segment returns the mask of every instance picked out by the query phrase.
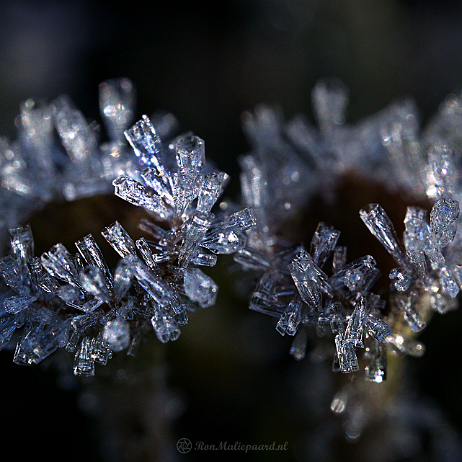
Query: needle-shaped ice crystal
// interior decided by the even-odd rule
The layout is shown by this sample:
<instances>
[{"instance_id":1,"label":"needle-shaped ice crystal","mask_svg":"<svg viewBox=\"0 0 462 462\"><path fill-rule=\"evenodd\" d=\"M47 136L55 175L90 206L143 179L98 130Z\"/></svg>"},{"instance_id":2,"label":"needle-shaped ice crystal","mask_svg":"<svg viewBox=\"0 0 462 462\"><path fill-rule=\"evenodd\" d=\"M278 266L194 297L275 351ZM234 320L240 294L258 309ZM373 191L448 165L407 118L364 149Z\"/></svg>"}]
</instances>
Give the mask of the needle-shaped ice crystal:
<instances>
[{"instance_id":1,"label":"needle-shaped ice crystal","mask_svg":"<svg viewBox=\"0 0 462 462\"><path fill-rule=\"evenodd\" d=\"M369 276L377 271L375 259L371 255L367 255L347 264L343 264L340 269L331 276L328 281L332 290L339 290L344 285L348 287L352 291L363 289L364 285L367 281Z\"/></svg>"},{"instance_id":2,"label":"needle-shaped ice crystal","mask_svg":"<svg viewBox=\"0 0 462 462\"><path fill-rule=\"evenodd\" d=\"M100 84L99 89L99 99L100 111L107 130L111 139L118 141L122 139L124 132L132 121L134 114L135 89L131 81L125 77L118 79L110 79Z\"/></svg>"},{"instance_id":3,"label":"needle-shaped ice crystal","mask_svg":"<svg viewBox=\"0 0 462 462\"><path fill-rule=\"evenodd\" d=\"M365 318L364 325L368 334L372 336L377 342L385 342L391 334L391 330L389 325L383 320L369 314Z\"/></svg>"},{"instance_id":4,"label":"needle-shaped ice crystal","mask_svg":"<svg viewBox=\"0 0 462 462\"><path fill-rule=\"evenodd\" d=\"M217 284L207 275L197 268L192 268L184 270L184 287L186 296L191 300L198 303L203 308L209 307L215 304L218 288Z\"/></svg>"},{"instance_id":5,"label":"needle-shaped ice crystal","mask_svg":"<svg viewBox=\"0 0 462 462\"><path fill-rule=\"evenodd\" d=\"M198 197L197 210L203 212L210 212L213 206L222 193L229 179L229 177L226 173L222 172L215 172L208 174L204 177Z\"/></svg>"},{"instance_id":6,"label":"needle-shaped ice crystal","mask_svg":"<svg viewBox=\"0 0 462 462\"><path fill-rule=\"evenodd\" d=\"M68 283L75 286L80 287L78 273L71 255L68 251L62 244L58 243L51 248L50 251L43 253L41 257L42 264L47 271L49 272L51 276L59 278Z\"/></svg>"},{"instance_id":7,"label":"needle-shaped ice crystal","mask_svg":"<svg viewBox=\"0 0 462 462\"><path fill-rule=\"evenodd\" d=\"M358 359L354 348L353 343L345 341L342 333L338 333L335 338L336 352L337 357L339 366L339 370L344 373L349 373L354 372L359 370Z\"/></svg>"},{"instance_id":8,"label":"needle-shaped ice crystal","mask_svg":"<svg viewBox=\"0 0 462 462\"><path fill-rule=\"evenodd\" d=\"M441 198L442 196L453 197L457 187L458 175L458 171L456 166L453 152L446 144L437 143L432 146L428 152L428 161L429 171L427 175L427 194L431 197Z\"/></svg>"},{"instance_id":9,"label":"needle-shaped ice crystal","mask_svg":"<svg viewBox=\"0 0 462 462\"><path fill-rule=\"evenodd\" d=\"M17 260L20 260L24 265L34 254L34 242L30 226L26 225L25 227L20 227L14 228L9 230L10 237L10 241L13 254Z\"/></svg>"},{"instance_id":10,"label":"needle-shaped ice crystal","mask_svg":"<svg viewBox=\"0 0 462 462\"><path fill-rule=\"evenodd\" d=\"M364 296L361 296L357 302L355 308L353 312L350 316L344 335L344 341L350 343L355 347L363 348L363 336L364 326L366 319L366 301Z\"/></svg>"},{"instance_id":11,"label":"needle-shaped ice crystal","mask_svg":"<svg viewBox=\"0 0 462 462\"><path fill-rule=\"evenodd\" d=\"M402 313L405 319L414 332L419 332L423 330L426 326L426 322L422 319L421 315L418 311L418 296L417 291L413 290L406 293L397 293L394 300L398 308Z\"/></svg>"},{"instance_id":12,"label":"needle-shaped ice crystal","mask_svg":"<svg viewBox=\"0 0 462 462\"><path fill-rule=\"evenodd\" d=\"M145 114L140 121L139 121L129 129L125 131L125 137L132 147L141 165L150 166L155 167L160 175L163 177L165 176L165 168L159 157L162 151L162 143L153 126L149 118Z\"/></svg>"},{"instance_id":13,"label":"needle-shaped ice crystal","mask_svg":"<svg viewBox=\"0 0 462 462\"><path fill-rule=\"evenodd\" d=\"M393 224L383 209L379 204L370 204L367 208L360 211L360 216L362 220L371 232L400 265L405 265L407 261L406 256L398 240Z\"/></svg>"},{"instance_id":14,"label":"needle-shaped ice crystal","mask_svg":"<svg viewBox=\"0 0 462 462\"><path fill-rule=\"evenodd\" d=\"M111 225L105 228L101 233L107 241L121 257L125 257L131 254L136 256L136 248L135 244L129 235L123 227L116 221Z\"/></svg>"},{"instance_id":15,"label":"needle-shaped ice crystal","mask_svg":"<svg viewBox=\"0 0 462 462\"><path fill-rule=\"evenodd\" d=\"M315 263L321 268L323 267L325 262L336 246L338 240L341 232L321 222L318 226L312 238L310 245L310 253Z\"/></svg>"},{"instance_id":16,"label":"needle-shaped ice crystal","mask_svg":"<svg viewBox=\"0 0 462 462\"><path fill-rule=\"evenodd\" d=\"M193 135L186 135L177 140L176 145L176 158L178 167L185 170L189 170L200 171L205 163L205 143L200 137Z\"/></svg>"},{"instance_id":17,"label":"needle-shaped ice crystal","mask_svg":"<svg viewBox=\"0 0 462 462\"><path fill-rule=\"evenodd\" d=\"M408 207L406 212L405 221L404 243L407 255L411 263L415 265L420 278L424 278L426 274L426 263L424 253L428 247L431 231L427 221L427 211L418 207Z\"/></svg>"},{"instance_id":18,"label":"needle-shaped ice crystal","mask_svg":"<svg viewBox=\"0 0 462 462\"><path fill-rule=\"evenodd\" d=\"M301 316L302 302L300 296L296 295L291 301L280 318L277 324L276 329L281 335L285 335L286 333L289 335L294 336L296 333L301 320Z\"/></svg>"},{"instance_id":19,"label":"needle-shaped ice crystal","mask_svg":"<svg viewBox=\"0 0 462 462\"><path fill-rule=\"evenodd\" d=\"M185 308L180 299L178 294L159 276L155 274L137 257L133 255L129 255L125 258L129 261L133 268L135 277L142 288L146 291L156 304L157 304L165 311L171 310L175 313L181 313Z\"/></svg>"},{"instance_id":20,"label":"needle-shaped ice crystal","mask_svg":"<svg viewBox=\"0 0 462 462\"><path fill-rule=\"evenodd\" d=\"M113 279L109 269L105 261L101 251L95 240L91 234L89 234L75 243L75 245L87 264L97 267L102 273L105 279L108 289L111 289L113 286Z\"/></svg>"},{"instance_id":21,"label":"needle-shaped ice crystal","mask_svg":"<svg viewBox=\"0 0 462 462\"><path fill-rule=\"evenodd\" d=\"M103 272L99 268L95 266L89 265L84 268L80 273L80 279L81 285L84 290L102 301L107 302L110 296L110 295Z\"/></svg>"},{"instance_id":22,"label":"needle-shaped ice crystal","mask_svg":"<svg viewBox=\"0 0 462 462\"><path fill-rule=\"evenodd\" d=\"M316 309L321 310L321 302L322 292L328 292L329 288L327 281L327 277L323 271L315 264L311 256L302 248L290 265L290 272L297 288L304 302Z\"/></svg>"},{"instance_id":23,"label":"needle-shaped ice crystal","mask_svg":"<svg viewBox=\"0 0 462 462\"><path fill-rule=\"evenodd\" d=\"M88 125L82 113L74 107L72 103L68 97L62 96L54 100L54 110L53 114L57 131L61 138L63 144L70 157L77 163L88 162L90 154L95 150L97 143L95 134Z\"/></svg>"},{"instance_id":24,"label":"needle-shaped ice crystal","mask_svg":"<svg viewBox=\"0 0 462 462\"><path fill-rule=\"evenodd\" d=\"M456 221L459 215L459 203L455 200L446 197L442 197L435 202L430 214L430 227L437 241L437 245L440 247L445 247L454 239L457 229Z\"/></svg>"},{"instance_id":25,"label":"needle-shaped ice crystal","mask_svg":"<svg viewBox=\"0 0 462 462\"><path fill-rule=\"evenodd\" d=\"M92 357L92 343L90 337L84 337L81 343L80 349L76 352L74 363L74 375L81 376L95 376L95 363Z\"/></svg>"},{"instance_id":26,"label":"needle-shaped ice crystal","mask_svg":"<svg viewBox=\"0 0 462 462\"><path fill-rule=\"evenodd\" d=\"M113 180L113 185L115 189L115 195L127 201L128 202L137 206L143 207L154 212L164 219L170 218L171 214L166 205L163 198L147 188L146 186L135 180L125 175L120 175L119 177Z\"/></svg>"}]
</instances>

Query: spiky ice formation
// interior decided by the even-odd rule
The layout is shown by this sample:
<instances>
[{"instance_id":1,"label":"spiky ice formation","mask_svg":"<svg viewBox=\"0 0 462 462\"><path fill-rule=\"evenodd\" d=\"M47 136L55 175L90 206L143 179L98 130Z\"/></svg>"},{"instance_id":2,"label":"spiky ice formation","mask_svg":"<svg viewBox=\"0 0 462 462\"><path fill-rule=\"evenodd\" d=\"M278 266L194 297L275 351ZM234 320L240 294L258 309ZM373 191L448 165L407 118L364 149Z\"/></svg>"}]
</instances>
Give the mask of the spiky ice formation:
<instances>
[{"instance_id":1,"label":"spiky ice formation","mask_svg":"<svg viewBox=\"0 0 462 462\"><path fill-rule=\"evenodd\" d=\"M59 242L39 257L34 256L34 240L29 226L9 229L11 254L0 258L0 272L4 281L0 319L0 348L5 347L14 337L15 331L22 331L15 348L14 363L30 365L39 363L59 348L64 348L75 355L74 375L91 376L95 374L95 364L105 365L114 352L125 350L133 356L143 333L153 330L161 343L176 340L180 334L180 327L188 323L188 316L198 307L207 308L215 303L218 285L197 266L214 266L220 253L233 253L246 244L246 231L256 223L250 208L215 216L211 211L226 185L228 174L214 170L206 163L203 140L189 133L167 143L163 143L149 118L145 116L125 133L134 151L134 158L124 163L124 172L113 181L116 194L129 202L144 207L151 220L144 219L140 226L154 240L138 239L135 243L118 221L100 232L121 258L114 270L110 270L99 247L91 233L75 243L78 253L71 253ZM128 117L107 93L110 89L105 83L102 89L103 113L108 117L109 131L117 137ZM109 111L110 102L117 107Z\"/></svg>"},{"instance_id":2,"label":"spiky ice formation","mask_svg":"<svg viewBox=\"0 0 462 462\"><path fill-rule=\"evenodd\" d=\"M314 127L301 115L284 124L280 112L267 106L259 106L254 113L244 116L244 128L253 150L241 159L241 185L244 204L253 208L258 219L256 228L251 231L247 246L234 255L246 274L250 271L256 274L258 281L251 296L250 309L278 318L276 329L280 334L294 336L291 353L297 359L304 358L309 329L314 329L322 346L328 338L331 346L324 347L324 356L333 356L333 370L356 374L365 358L364 375L367 381L384 382L387 372L387 353L421 356L425 347L413 337L426 326L432 311L444 313L457 307L456 297L462 287L461 239L457 232L461 194L459 159L462 98L450 97L423 132L419 131L418 114L411 99L397 103L354 125L345 124L345 110L348 98L347 90L339 81L321 81L313 90L313 106L319 129ZM359 216L398 266L387 273L391 281L389 289L374 293L374 286L387 262L377 261L370 254L348 264L346 246L338 245L340 232L321 222L311 240L309 251L285 242L284 232L290 220L308 209L313 198L323 196L326 204L336 202L336 189L343 176L352 175L383 186L392 193L401 193L407 200L431 203L431 211L410 205L406 211L404 239L399 239L391 220L379 204L365 204Z\"/></svg>"}]
</instances>

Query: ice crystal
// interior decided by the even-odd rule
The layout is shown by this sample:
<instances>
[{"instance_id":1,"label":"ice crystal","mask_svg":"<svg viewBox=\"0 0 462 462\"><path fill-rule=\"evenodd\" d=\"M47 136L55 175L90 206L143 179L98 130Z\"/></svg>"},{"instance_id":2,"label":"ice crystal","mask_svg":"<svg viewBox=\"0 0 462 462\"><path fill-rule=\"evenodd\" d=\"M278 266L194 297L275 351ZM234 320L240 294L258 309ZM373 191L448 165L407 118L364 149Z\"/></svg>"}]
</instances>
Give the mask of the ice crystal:
<instances>
[{"instance_id":1,"label":"ice crystal","mask_svg":"<svg viewBox=\"0 0 462 462\"><path fill-rule=\"evenodd\" d=\"M206 308L215 304L218 287L211 277L195 266L215 266L218 254L231 254L246 246L247 231L256 224L252 209L211 212L229 180L227 173L215 170L205 157L204 141L190 132L170 140L172 122L160 124L159 134L148 116L128 128L133 116L133 86L126 78L104 82L100 87L101 114L111 141L98 146L96 134L66 96L43 108L36 110L33 102L27 102L22 109L21 145L15 145L18 156L28 154L18 164L15 151L2 151L5 159L24 167L24 172L16 172L3 186L1 200L18 212L24 202L33 203L38 195L49 201L59 199L60 194L69 200L88 195L107 193L112 182L117 196L144 209L146 216L139 225L148 235L134 241L118 220L100 232L120 258L115 268L110 269L94 237L90 234L75 242L76 254L58 242L40 256L35 256L32 232L29 226L9 226L11 254L0 257L0 271L4 285L0 318L0 349L13 339L15 330L23 329L16 346L14 361L19 364L37 364L59 348L64 348L75 355L73 374L87 376L95 375L95 364L105 365L115 352L125 351L133 356L142 333L150 328L161 342L175 341L197 307ZM64 152L54 145L53 129L59 134ZM4 220L5 225L16 224L20 216L12 215ZM133 149L132 154L123 139L124 134ZM2 173L12 172L8 162ZM40 158L34 159L35 150L39 152ZM16 188L11 187L14 178Z\"/></svg>"},{"instance_id":2,"label":"ice crystal","mask_svg":"<svg viewBox=\"0 0 462 462\"><path fill-rule=\"evenodd\" d=\"M460 145L457 141L461 122L447 102L423 132L419 130L418 116L414 103L409 99L395 104L353 126L345 123L345 110L349 93L339 81L321 81L313 90L313 106L319 129L314 127L301 115L285 123L280 112L267 106L259 106L253 114L246 113L243 122L252 150L241 159L241 185L243 202L254 210L258 226L249 232L248 244L234 255L234 259L246 272L256 273L257 283L250 298L250 309L279 318L275 329L281 334L295 335L291 352L296 360L305 357L306 338L310 329L322 338L330 331L334 349L333 370L345 373L358 373L364 356L369 362L364 368L366 380L379 383L387 378L387 353L421 356L425 347L415 340L410 332L418 333L425 328L432 312L444 313L458 306L455 298L462 287L460 254L462 250L462 239L458 233L460 192ZM346 246L341 245L341 232L322 222L313 234L308 252L304 247L292 247L285 241L285 227L323 194L326 204L336 201L336 188L343 176L351 173L384 186L391 192L398 192L411 201L431 203L431 211L409 204L404 220L405 230L401 240L390 218L380 204L365 204L359 215L364 224L391 256L397 266L389 271L390 289L374 292L374 287L385 264L368 255L349 263Z\"/></svg>"}]
</instances>

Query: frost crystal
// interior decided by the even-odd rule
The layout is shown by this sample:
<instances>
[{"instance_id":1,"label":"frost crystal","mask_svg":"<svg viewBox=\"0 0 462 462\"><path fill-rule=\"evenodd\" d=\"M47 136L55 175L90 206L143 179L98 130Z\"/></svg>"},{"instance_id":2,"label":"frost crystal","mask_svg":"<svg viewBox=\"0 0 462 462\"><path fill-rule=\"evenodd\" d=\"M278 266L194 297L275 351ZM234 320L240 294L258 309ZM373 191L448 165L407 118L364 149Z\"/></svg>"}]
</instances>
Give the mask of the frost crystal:
<instances>
[{"instance_id":1,"label":"frost crystal","mask_svg":"<svg viewBox=\"0 0 462 462\"><path fill-rule=\"evenodd\" d=\"M267 106L258 106L253 114L247 113L242 120L252 151L241 158L241 188L243 202L253 209L258 224L249 232L246 246L235 254L234 259L243 269L246 279L250 270L258 280L250 297L250 309L278 318L276 329L280 334L295 335L290 353L297 359L302 359L309 329L332 343L334 372L356 373L363 367L366 381L379 383L387 379L387 353L421 356L425 347L412 336L425 328L432 312L445 313L457 306L456 298L462 287L462 239L456 231L460 221L459 204L462 199L460 169L460 96L447 101L426 130L420 133L416 106L410 99L397 103L353 126L344 122L348 93L342 82L325 80L316 85L312 93L314 113L319 128L314 127L301 115L285 123L280 112ZM309 252L303 247L291 247L285 239L288 230L320 195L326 204L336 202L337 186L344 177L350 177L352 172L360 179L383 186L392 193L399 193L413 201L430 204L429 210L409 204L404 220L405 230L401 240L392 221L380 204L364 204L359 216L370 232L393 258L396 267L386 271L390 284L379 296L372 291L387 263L378 261L370 254L349 263L340 232L321 222L311 238ZM356 438L361 433L366 417L362 416L361 425L351 424ZM348 404L343 400L341 413ZM369 362L362 367L363 356Z\"/></svg>"},{"instance_id":2,"label":"frost crystal","mask_svg":"<svg viewBox=\"0 0 462 462\"><path fill-rule=\"evenodd\" d=\"M128 79L105 81L100 87L100 108L110 141L98 147L95 131L66 97L59 98L50 107L36 108L33 102L26 103L22 110L23 134L27 159L19 148L10 152L7 144L2 144L2 154L19 166L31 164L24 172L15 172L15 177L1 184L9 186L1 197L4 208L14 202L14 210L21 210L24 201L32 204L37 196L52 200L59 190L67 200L105 192L112 181L116 195L144 209L145 215L139 227L148 234L135 242L117 220L100 232L121 259L112 271L93 236L89 234L75 243L78 252L73 253L59 242L39 257L34 256L34 240L29 226L17 226L18 214L1 222L12 225L9 230L11 254L0 257L0 270L5 288L0 315L0 349L7 345L17 328L23 330L16 347L14 362L21 364L37 364L60 347L74 354L74 375L93 376L97 365L106 365L113 352L125 351L133 356L143 331L151 329L161 342L175 341L197 307L209 307L215 304L219 286L197 266L215 266L218 254L230 254L244 248L247 242L247 232L257 223L252 210L230 207L230 212L211 213L229 179L228 174L213 169L205 157L204 141L189 132L171 140L161 140L160 133L170 137L173 124L162 119L158 131L147 115L129 129L134 109L134 91ZM54 143L54 129L59 134L64 151L60 153ZM132 154L123 139L123 134L133 149ZM34 158L33 149L40 153Z\"/></svg>"}]
</instances>

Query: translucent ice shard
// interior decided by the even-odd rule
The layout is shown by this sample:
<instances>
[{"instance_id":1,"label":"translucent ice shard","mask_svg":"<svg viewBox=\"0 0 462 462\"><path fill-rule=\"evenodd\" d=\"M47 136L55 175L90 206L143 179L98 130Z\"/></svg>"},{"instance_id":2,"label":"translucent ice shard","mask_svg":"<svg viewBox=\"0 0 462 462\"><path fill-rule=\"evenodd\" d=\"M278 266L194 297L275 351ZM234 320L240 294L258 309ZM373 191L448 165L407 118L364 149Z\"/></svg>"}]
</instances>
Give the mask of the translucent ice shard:
<instances>
[{"instance_id":1,"label":"translucent ice shard","mask_svg":"<svg viewBox=\"0 0 462 462\"><path fill-rule=\"evenodd\" d=\"M102 273L106 282L108 289L111 289L113 286L113 279L109 269L105 261L101 251L95 240L91 234L90 234L75 243L78 250L88 265L91 265L98 268Z\"/></svg>"},{"instance_id":2,"label":"translucent ice shard","mask_svg":"<svg viewBox=\"0 0 462 462\"><path fill-rule=\"evenodd\" d=\"M364 326L366 319L366 302L365 297L361 296L357 302L355 308L353 312L350 316L343 338L344 342L351 343L355 347L363 348L363 334Z\"/></svg>"},{"instance_id":3,"label":"translucent ice shard","mask_svg":"<svg viewBox=\"0 0 462 462\"><path fill-rule=\"evenodd\" d=\"M182 169L200 171L205 163L205 143L200 137L193 135L186 135L177 140L176 145L176 153L177 165Z\"/></svg>"},{"instance_id":4,"label":"translucent ice shard","mask_svg":"<svg viewBox=\"0 0 462 462\"><path fill-rule=\"evenodd\" d=\"M364 322L364 325L368 334L374 338L378 342L385 342L389 338L391 334L391 330L388 324L383 320L378 318L371 315L367 315Z\"/></svg>"},{"instance_id":5,"label":"translucent ice shard","mask_svg":"<svg viewBox=\"0 0 462 462\"><path fill-rule=\"evenodd\" d=\"M30 226L26 225L25 227L19 227L11 229L9 231L11 238L10 240L13 253L16 259L20 261L24 264L34 255L34 242Z\"/></svg>"},{"instance_id":6,"label":"translucent ice shard","mask_svg":"<svg viewBox=\"0 0 462 462\"><path fill-rule=\"evenodd\" d=\"M169 315L158 310L156 310L155 315L150 319L157 337L163 343L177 340L181 333L175 320Z\"/></svg>"},{"instance_id":7,"label":"translucent ice shard","mask_svg":"<svg viewBox=\"0 0 462 462\"><path fill-rule=\"evenodd\" d=\"M72 285L80 287L78 272L71 256L67 249L61 244L57 244L48 251L42 254L41 259L43 267L49 272L51 276L56 277Z\"/></svg>"},{"instance_id":8,"label":"translucent ice shard","mask_svg":"<svg viewBox=\"0 0 462 462\"><path fill-rule=\"evenodd\" d=\"M54 100L54 112L53 114L56 128L61 138L62 143L72 160L78 163L89 162L91 153L95 150L97 144L95 133L91 131L82 113L74 107L69 98L62 96Z\"/></svg>"},{"instance_id":9,"label":"translucent ice shard","mask_svg":"<svg viewBox=\"0 0 462 462\"><path fill-rule=\"evenodd\" d=\"M143 207L154 212L164 219L168 218L172 215L162 197L154 193L141 183L125 175L121 175L112 182L115 189L115 195L137 206Z\"/></svg>"},{"instance_id":10,"label":"translucent ice shard","mask_svg":"<svg viewBox=\"0 0 462 462\"><path fill-rule=\"evenodd\" d=\"M37 325L31 324L27 327L21 339L17 345L13 361L18 364L24 364L26 365L37 364L54 352L63 340L65 333L64 324L58 321L47 324L41 323Z\"/></svg>"},{"instance_id":11,"label":"translucent ice shard","mask_svg":"<svg viewBox=\"0 0 462 462\"><path fill-rule=\"evenodd\" d=\"M406 255L403 250L397 238L396 232L392 223L388 216L379 204L370 204L367 208L360 211L360 216L362 220L371 232L400 265L405 265L407 261Z\"/></svg>"},{"instance_id":12,"label":"translucent ice shard","mask_svg":"<svg viewBox=\"0 0 462 462\"><path fill-rule=\"evenodd\" d=\"M297 256L292 262L290 266L290 272L297 288L304 302L316 309L321 310L321 293L330 291L327 282L327 277L323 271L315 264L311 256L303 249L301 249Z\"/></svg>"},{"instance_id":13,"label":"translucent ice shard","mask_svg":"<svg viewBox=\"0 0 462 462\"><path fill-rule=\"evenodd\" d=\"M37 257L33 257L29 259L28 263L30 270L32 280L36 287L37 287L48 293L57 293L59 289L59 284L44 268L41 263L41 259Z\"/></svg>"},{"instance_id":14,"label":"translucent ice shard","mask_svg":"<svg viewBox=\"0 0 462 462\"><path fill-rule=\"evenodd\" d=\"M268 268L270 264L267 257L263 254L254 249L249 248L245 248L237 251L234 257L235 261L243 266L248 269L259 270Z\"/></svg>"},{"instance_id":15,"label":"translucent ice shard","mask_svg":"<svg viewBox=\"0 0 462 462\"><path fill-rule=\"evenodd\" d=\"M132 147L141 165L150 166L155 167L163 179L166 175L164 166L159 157L162 151L162 143L153 126L149 118L145 114L141 120L129 129L125 131L125 136Z\"/></svg>"},{"instance_id":16,"label":"translucent ice shard","mask_svg":"<svg viewBox=\"0 0 462 462\"><path fill-rule=\"evenodd\" d=\"M291 301L280 318L277 324L276 329L282 336L286 334L293 336L296 334L299 324L301 320L301 315L302 301L300 296L296 295Z\"/></svg>"},{"instance_id":17,"label":"translucent ice shard","mask_svg":"<svg viewBox=\"0 0 462 462\"><path fill-rule=\"evenodd\" d=\"M28 295L29 291L27 287L28 283L28 276L21 268L19 263L17 259L10 255L8 255L0 258L0 271L6 284L17 292L21 295Z\"/></svg>"},{"instance_id":18,"label":"translucent ice shard","mask_svg":"<svg viewBox=\"0 0 462 462\"><path fill-rule=\"evenodd\" d=\"M0 318L0 350L4 348L8 343L12 337L13 334L17 326L14 317L7 317L5 316Z\"/></svg>"},{"instance_id":19,"label":"translucent ice shard","mask_svg":"<svg viewBox=\"0 0 462 462\"><path fill-rule=\"evenodd\" d=\"M135 256L130 255L125 258L129 261L133 268L135 277L140 285L159 306L159 307L167 312L172 309L174 313L180 313L185 310L185 306L182 304L178 294L171 288L167 282L163 281L161 277L151 272L145 264Z\"/></svg>"},{"instance_id":20,"label":"translucent ice shard","mask_svg":"<svg viewBox=\"0 0 462 462\"><path fill-rule=\"evenodd\" d=\"M440 270L439 274L441 285L445 293L446 293L452 298L456 298L459 293L460 289L460 285L458 281L456 276L448 268L444 267Z\"/></svg>"},{"instance_id":21,"label":"translucent ice shard","mask_svg":"<svg viewBox=\"0 0 462 462\"><path fill-rule=\"evenodd\" d=\"M91 359L97 364L106 365L108 361L112 356L112 352L108 346L108 344L103 337L102 331L100 331L97 336L91 339Z\"/></svg>"},{"instance_id":22,"label":"translucent ice shard","mask_svg":"<svg viewBox=\"0 0 462 462\"><path fill-rule=\"evenodd\" d=\"M127 292L131 286L135 275L135 270L131 262L123 258L117 264L116 268L114 271L114 292L117 299L120 300Z\"/></svg>"},{"instance_id":23,"label":"translucent ice shard","mask_svg":"<svg viewBox=\"0 0 462 462\"><path fill-rule=\"evenodd\" d=\"M222 172L215 172L208 174L204 177L198 197L197 210L204 212L210 212L213 206L222 193L229 179L229 177L226 173Z\"/></svg>"},{"instance_id":24,"label":"translucent ice shard","mask_svg":"<svg viewBox=\"0 0 462 462\"><path fill-rule=\"evenodd\" d=\"M428 150L428 156L429 170L427 176L427 193L429 197L440 198L443 196L449 197L453 197L456 190L458 178L458 170L456 166L453 152L446 144L436 143Z\"/></svg>"},{"instance_id":25,"label":"translucent ice shard","mask_svg":"<svg viewBox=\"0 0 462 462\"><path fill-rule=\"evenodd\" d=\"M100 111L108 133L111 139L117 141L121 140L125 131L132 121L134 116L135 90L131 81L126 78L121 78L117 79L110 79L100 84L99 89L99 99Z\"/></svg>"},{"instance_id":26,"label":"translucent ice shard","mask_svg":"<svg viewBox=\"0 0 462 462\"><path fill-rule=\"evenodd\" d=\"M104 229L101 233L107 241L121 257L125 257L131 254L136 256L136 248L135 244L129 235L117 220L116 222L109 226Z\"/></svg>"},{"instance_id":27,"label":"translucent ice shard","mask_svg":"<svg viewBox=\"0 0 462 462\"><path fill-rule=\"evenodd\" d=\"M34 302L37 298L36 296L22 295L15 295L17 296L12 296L5 299L3 303L5 309L7 313L17 314L30 306L32 302Z\"/></svg>"},{"instance_id":28,"label":"translucent ice shard","mask_svg":"<svg viewBox=\"0 0 462 462\"><path fill-rule=\"evenodd\" d=\"M394 300L398 308L402 313L405 319L414 332L419 332L423 330L426 326L426 322L422 319L420 314L418 311L418 301L419 297L417 291L413 290L406 293L397 293L394 298Z\"/></svg>"},{"instance_id":29,"label":"translucent ice shard","mask_svg":"<svg viewBox=\"0 0 462 462\"><path fill-rule=\"evenodd\" d=\"M92 357L92 340L88 337L84 337L81 343L80 349L76 352L74 363L74 375L81 376L95 376L95 363Z\"/></svg>"},{"instance_id":30,"label":"translucent ice shard","mask_svg":"<svg viewBox=\"0 0 462 462\"><path fill-rule=\"evenodd\" d=\"M156 259L152 251L147 242L145 238L139 238L135 243L146 264L148 265L151 270L157 272L159 269Z\"/></svg>"},{"instance_id":31,"label":"translucent ice shard","mask_svg":"<svg viewBox=\"0 0 462 462\"><path fill-rule=\"evenodd\" d=\"M103 340L108 343L109 348L115 352L121 351L125 349L129 346L130 342L130 331L128 322L119 317L115 319L106 323L103 329Z\"/></svg>"},{"instance_id":32,"label":"translucent ice shard","mask_svg":"<svg viewBox=\"0 0 462 462\"><path fill-rule=\"evenodd\" d=\"M424 252L427 249L431 231L426 219L427 219L427 214L426 210L416 207L408 207L404 223L405 223L404 242L407 254L411 263L415 265L420 278L424 278L426 274L426 264Z\"/></svg>"},{"instance_id":33,"label":"translucent ice shard","mask_svg":"<svg viewBox=\"0 0 462 462\"><path fill-rule=\"evenodd\" d=\"M203 308L209 307L215 304L218 288L217 284L208 276L199 269L197 268L192 268L184 270L184 287L186 296L191 300L198 303Z\"/></svg>"},{"instance_id":34,"label":"translucent ice shard","mask_svg":"<svg viewBox=\"0 0 462 462\"><path fill-rule=\"evenodd\" d=\"M310 248L310 253L315 263L321 268L323 267L325 262L336 246L340 233L340 232L322 222L319 223L311 241Z\"/></svg>"},{"instance_id":35,"label":"translucent ice shard","mask_svg":"<svg viewBox=\"0 0 462 462\"><path fill-rule=\"evenodd\" d=\"M279 302L276 292L276 289L282 277L281 273L276 269L272 268L264 273L258 282L253 293L250 301L249 308L256 311L276 317L280 317L285 308L283 304Z\"/></svg>"},{"instance_id":36,"label":"translucent ice shard","mask_svg":"<svg viewBox=\"0 0 462 462\"><path fill-rule=\"evenodd\" d=\"M339 290L344 285L348 287L351 291L353 291L364 289L364 286L367 282L370 275L374 276L377 270L375 259L369 254L350 263L342 265L340 270L336 271L329 279L328 282L332 290Z\"/></svg>"},{"instance_id":37,"label":"translucent ice shard","mask_svg":"<svg viewBox=\"0 0 462 462\"><path fill-rule=\"evenodd\" d=\"M344 246L338 246L334 248L332 267L332 272L335 273L342 269L345 264L346 264L347 258L347 248Z\"/></svg>"},{"instance_id":38,"label":"translucent ice shard","mask_svg":"<svg viewBox=\"0 0 462 462\"><path fill-rule=\"evenodd\" d=\"M454 238L457 230L457 226L455 223L459 215L459 203L455 200L446 197L442 197L435 202L430 214L430 227L437 241L437 245L440 247L446 247Z\"/></svg>"},{"instance_id":39,"label":"translucent ice shard","mask_svg":"<svg viewBox=\"0 0 462 462\"><path fill-rule=\"evenodd\" d=\"M395 287L398 291L406 291L409 287L411 283L411 271L407 268L404 267L400 268L393 268L389 274L389 278L392 280Z\"/></svg>"},{"instance_id":40,"label":"translucent ice shard","mask_svg":"<svg viewBox=\"0 0 462 462\"><path fill-rule=\"evenodd\" d=\"M365 357L369 359L369 364L365 368L365 380L372 382L379 383L383 382L386 378L387 366L387 355L385 346L373 339L369 341L367 347L366 345Z\"/></svg>"},{"instance_id":41,"label":"translucent ice shard","mask_svg":"<svg viewBox=\"0 0 462 462\"><path fill-rule=\"evenodd\" d=\"M178 261L181 267L187 267L193 257L196 253L198 248L213 220L213 214L196 211L191 218L184 225L184 233L185 237L181 246Z\"/></svg>"},{"instance_id":42,"label":"translucent ice shard","mask_svg":"<svg viewBox=\"0 0 462 462\"><path fill-rule=\"evenodd\" d=\"M337 357L339 365L339 370L344 373L349 373L354 372L359 370L358 360L356 354L353 343L345 341L343 337L342 333L338 333L335 338L336 352Z\"/></svg>"},{"instance_id":43,"label":"translucent ice shard","mask_svg":"<svg viewBox=\"0 0 462 462\"><path fill-rule=\"evenodd\" d=\"M88 265L80 273L80 280L82 288L87 292L91 294L102 301L106 302L110 299L110 294L108 289L106 283L103 272L97 267L92 265Z\"/></svg>"}]
</instances>

